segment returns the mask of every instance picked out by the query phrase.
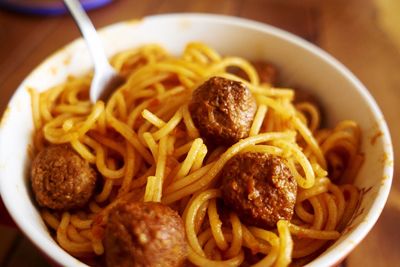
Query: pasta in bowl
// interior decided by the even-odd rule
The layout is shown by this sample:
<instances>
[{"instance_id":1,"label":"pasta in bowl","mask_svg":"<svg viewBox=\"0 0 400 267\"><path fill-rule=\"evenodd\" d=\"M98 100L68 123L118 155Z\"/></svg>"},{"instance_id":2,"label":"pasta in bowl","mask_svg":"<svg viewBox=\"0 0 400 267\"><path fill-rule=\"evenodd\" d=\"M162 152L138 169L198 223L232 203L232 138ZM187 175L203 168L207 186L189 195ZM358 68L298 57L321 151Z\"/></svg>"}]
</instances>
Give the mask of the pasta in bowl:
<instances>
[{"instance_id":1,"label":"pasta in bowl","mask_svg":"<svg viewBox=\"0 0 400 267\"><path fill-rule=\"evenodd\" d=\"M201 266L277 265L286 266L291 262L298 265L316 264L325 258L319 255L335 240L350 235L358 216L364 212L368 198L364 182L359 179L365 164L371 160L363 137L369 130L362 118L349 113L337 111L325 101L333 93L316 88L315 94L327 114L327 127L320 128L321 115L314 101L293 101L298 92L274 85L274 68L261 62L255 63L246 59L271 61L278 65L284 82L293 79L304 86L321 86L324 81L280 64L279 58L287 47L275 47L278 39L283 43L296 44L304 54L302 61L307 62L307 56L316 58L313 66L305 65L306 72L312 72L319 63L322 70L330 66L325 54L314 55L298 40L286 39L276 32L269 33L269 42L259 37L261 25L211 16L166 17L151 18L140 23L115 26L104 31L104 36L118 34L131 27L139 34L159 19L164 19L176 31L188 31L187 37L168 43L162 33L149 31L146 38L137 40L135 45L126 42L132 49L116 44L112 63L126 78L126 82L105 102L90 103L87 98L91 75L72 77L63 83L57 83L48 91L28 83L27 97L32 104L33 138L32 155L37 156L32 164L31 180L34 197L38 203L40 214L58 243L66 251L90 264L99 259L109 266L131 264L178 266L186 263ZM254 48L264 44L271 46L248 55L237 43L237 34L248 37L253 30ZM201 38L197 35L204 23L216 24L214 35L220 33L222 42L212 41L208 34ZM324 87L329 89L329 80L344 75L333 67ZM336 253L336 258L325 257L328 265L335 263L349 251L349 246L344 254ZM374 172L390 172L390 166L375 166ZM386 194L378 202L370 197L369 204L383 205ZM388 138L384 122L380 122L383 138ZM389 185L368 190L388 190ZM390 148L381 147L382 152L390 154ZM324 253L329 254L340 239Z\"/></svg>"}]
</instances>

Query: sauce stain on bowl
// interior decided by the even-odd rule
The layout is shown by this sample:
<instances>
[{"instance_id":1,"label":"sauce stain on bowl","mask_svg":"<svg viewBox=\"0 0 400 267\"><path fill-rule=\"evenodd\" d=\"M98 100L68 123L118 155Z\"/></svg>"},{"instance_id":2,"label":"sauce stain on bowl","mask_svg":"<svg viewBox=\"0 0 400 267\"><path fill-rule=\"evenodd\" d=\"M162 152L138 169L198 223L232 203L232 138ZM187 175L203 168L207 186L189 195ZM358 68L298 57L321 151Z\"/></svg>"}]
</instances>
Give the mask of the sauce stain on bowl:
<instances>
[{"instance_id":1,"label":"sauce stain on bowl","mask_svg":"<svg viewBox=\"0 0 400 267\"><path fill-rule=\"evenodd\" d=\"M371 145L375 145L378 138L384 135L383 134L379 129L370 139L370 141Z\"/></svg>"},{"instance_id":2,"label":"sauce stain on bowl","mask_svg":"<svg viewBox=\"0 0 400 267\"><path fill-rule=\"evenodd\" d=\"M52 66L52 68L51 66L49 70L51 74L53 76L57 75L58 71L58 70L57 66Z\"/></svg>"},{"instance_id":3,"label":"sauce stain on bowl","mask_svg":"<svg viewBox=\"0 0 400 267\"><path fill-rule=\"evenodd\" d=\"M7 106L3 113L3 115L0 122L0 129L3 128L4 124L5 125L11 110L9 106Z\"/></svg>"},{"instance_id":4,"label":"sauce stain on bowl","mask_svg":"<svg viewBox=\"0 0 400 267\"><path fill-rule=\"evenodd\" d=\"M143 18L137 18L129 20L128 20L123 23L130 26L135 25L135 26L138 25L143 22Z\"/></svg>"},{"instance_id":5,"label":"sauce stain on bowl","mask_svg":"<svg viewBox=\"0 0 400 267\"><path fill-rule=\"evenodd\" d=\"M69 65L71 62L71 58L73 57L69 54L66 54L65 59L64 57L63 63L65 66Z\"/></svg>"},{"instance_id":6,"label":"sauce stain on bowl","mask_svg":"<svg viewBox=\"0 0 400 267\"><path fill-rule=\"evenodd\" d=\"M179 24L180 28L181 29L185 31L190 29L192 26L192 22L188 19L182 18L184 19L179 20Z\"/></svg>"}]
</instances>

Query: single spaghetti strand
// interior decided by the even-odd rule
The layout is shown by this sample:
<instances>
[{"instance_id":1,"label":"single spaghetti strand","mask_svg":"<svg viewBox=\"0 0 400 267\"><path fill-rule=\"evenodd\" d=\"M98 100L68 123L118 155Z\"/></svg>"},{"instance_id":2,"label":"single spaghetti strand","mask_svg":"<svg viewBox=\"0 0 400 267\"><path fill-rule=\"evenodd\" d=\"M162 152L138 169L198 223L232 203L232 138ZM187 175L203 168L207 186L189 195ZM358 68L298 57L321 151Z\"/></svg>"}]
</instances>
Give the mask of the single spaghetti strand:
<instances>
[{"instance_id":1,"label":"single spaghetti strand","mask_svg":"<svg viewBox=\"0 0 400 267\"><path fill-rule=\"evenodd\" d=\"M145 108L142 112L142 117L144 118L155 126L159 128L163 127L166 123L161 119L159 118L154 114L148 110L146 109Z\"/></svg>"},{"instance_id":2,"label":"single spaghetti strand","mask_svg":"<svg viewBox=\"0 0 400 267\"><path fill-rule=\"evenodd\" d=\"M195 139L186 157L174 179L174 180L178 180L183 177L187 175L192 167L201 148L203 144L203 140L200 138L196 138L198 139Z\"/></svg>"},{"instance_id":3,"label":"single spaghetti strand","mask_svg":"<svg viewBox=\"0 0 400 267\"><path fill-rule=\"evenodd\" d=\"M156 177L155 185L153 195L153 201L158 202L162 201L161 200L163 187L163 183L165 176L166 161L167 153L167 136L163 136L165 137L162 137L159 143L159 148L157 161L155 177Z\"/></svg>"},{"instance_id":4,"label":"single spaghetti strand","mask_svg":"<svg viewBox=\"0 0 400 267\"><path fill-rule=\"evenodd\" d=\"M230 215L230 221L232 228L232 240L231 245L225 254L228 257L236 256L239 252L240 253L243 241L243 233L241 223L236 213L231 212Z\"/></svg>"},{"instance_id":5,"label":"single spaghetti strand","mask_svg":"<svg viewBox=\"0 0 400 267\"><path fill-rule=\"evenodd\" d=\"M42 120L40 114L40 108L39 99L40 95L39 94L35 89L29 88L28 91L30 93L31 97L32 116L32 118L34 123L35 129L40 129L42 125Z\"/></svg>"},{"instance_id":6,"label":"single spaghetti strand","mask_svg":"<svg viewBox=\"0 0 400 267\"><path fill-rule=\"evenodd\" d=\"M289 222L285 220L279 220L277 224L278 233L279 233L280 242L279 255L276 262L275 266L280 266L284 267L289 265L291 261L291 256L293 248L293 242L290 234L289 227Z\"/></svg>"},{"instance_id":7,"label":"single spaghetti strand","mask_svg":"<svg viewBox=\"0 0 400 267\"><path fill-rule=\"evenodd\" d=\"M208 215L210 223L212 233L216 242L216 244L220 250L224 250L223 251L228 249L228 244L226 240L222 231L222 223L217 212L216 201L215 199L211 199L208 208Z\"/></svg>"},{"instance_id":8,"label":"single spaghetti strand","mask_svg":"<svg viewBox=\"0 0 400 267\"><path fill-rule=\"evenodd\" d=\"M259 133L260 130L263 122L265 118L267 111L268 110L266 105L260 104L262 105L259 105L253 121L252 125L250 129L249 136L253 136Z\"/></svg>"}]
</instances>

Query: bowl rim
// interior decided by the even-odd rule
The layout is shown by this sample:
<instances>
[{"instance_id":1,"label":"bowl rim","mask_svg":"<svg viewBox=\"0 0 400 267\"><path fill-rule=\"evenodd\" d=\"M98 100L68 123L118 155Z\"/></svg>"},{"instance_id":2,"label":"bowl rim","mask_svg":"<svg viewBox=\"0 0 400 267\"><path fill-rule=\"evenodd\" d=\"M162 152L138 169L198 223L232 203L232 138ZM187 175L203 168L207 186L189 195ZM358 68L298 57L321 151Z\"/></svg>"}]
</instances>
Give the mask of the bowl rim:
<instances>
[{"instance_id":1,"label":"bowl rim","mask_svg":"<svg viewBox=\"0 0 400 267\"><path fill-rule=\"evenodd\" d=\"M252 29L265 34L271 35L302 48L316 56L337 71L350 82L364 100L365 100L375 117L382 118L377 122L379 130L381 131L384 144L383 150L387 156L388 161L393 162L393 149L389 129L382 113L380 109L372 96L363 84L356 78L354 74L341 63L327 52L315 45L302 38L291 33L268 24L248 19L225 15L210 14L204 13L169 13L142 17L140 21L154 20L156 21L188 19L192 21L205 21L243 27L247 29ZM382 182L377 194L370 208L365 216L368 220L360 224L350 232L348 236L332 251L328 253L324 252L306 266L332 266L339 263L343 259L361 242L376 223L383 209L388 197L392 181L394 168L393 164L386 164L383 168L383 174L387 177ZM2 179L2 169L0 169L0 193L5 206L18 227L31 242L53 261L60 265L71 264L83 264L80 266L87 266L66 252L48 251L48 241L40 234L30 227L28 222L16 214L12 203L2 185L6 179ZM79 42L83 42L83 38L76 38L48 56L28 74L15 91L9 101L6 109L14 103L17 95L22 90L24 90L23 85L33 76L36 71L40 71L45 65L59 55L65 48L70 47ZM129 22L129 20L114 23L98 29L100 35L106 31L112 31ZM0 149L2 145L3 127L0 127ZM6 116L6 110L1 121L2 123ZM345 242L350 239L352 242Z\"/></svg>"}]
</instances>

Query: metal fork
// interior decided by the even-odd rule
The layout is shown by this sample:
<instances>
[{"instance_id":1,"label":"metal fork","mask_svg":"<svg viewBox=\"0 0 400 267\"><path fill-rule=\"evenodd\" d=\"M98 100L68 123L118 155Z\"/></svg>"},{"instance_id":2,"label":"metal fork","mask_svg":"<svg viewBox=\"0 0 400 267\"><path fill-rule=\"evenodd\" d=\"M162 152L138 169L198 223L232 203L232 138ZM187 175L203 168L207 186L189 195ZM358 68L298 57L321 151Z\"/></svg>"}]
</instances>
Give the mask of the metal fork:
<instances>
[{"instance_id":1,"label":"metal fork","mask_svg":"<svg viewBox=\"0 0 400 267\"><path fill-rule=\"evenodd\" d=\"M94 64L94 75L90 89L90 100L94 103L98 100L106 100L110 94L114 91L116 87L122 83L122 79L109 63L98 35L91 21L78 0L64 0L65 4L75 21L82 35L85 40Z\"/></svg>"}]
</instances>

